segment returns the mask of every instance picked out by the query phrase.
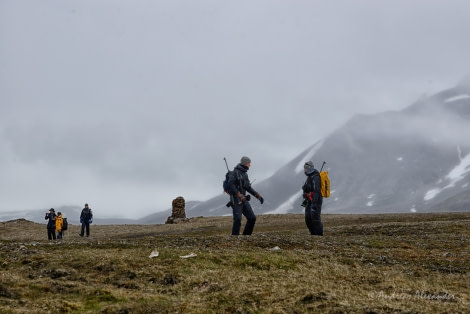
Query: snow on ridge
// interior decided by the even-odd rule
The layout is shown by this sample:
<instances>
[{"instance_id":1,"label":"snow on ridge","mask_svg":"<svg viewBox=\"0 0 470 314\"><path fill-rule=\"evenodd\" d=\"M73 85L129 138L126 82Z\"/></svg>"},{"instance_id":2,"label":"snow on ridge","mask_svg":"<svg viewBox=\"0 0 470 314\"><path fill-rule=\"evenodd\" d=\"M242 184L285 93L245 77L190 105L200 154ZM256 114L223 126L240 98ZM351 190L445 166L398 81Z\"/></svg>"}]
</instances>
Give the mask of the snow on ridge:
<instances>
[{"instance_id":1,"label":"snow on ridge","mask_svg":"<svg viewBox=\"0 0 470 314\"><path fill-rule=\"evenodd\" d=\"M303 172L303 167L306 161L307 161L311 160L314 155L317 151L322 145L324 141L325 140L321 140L314 145L310 151L306 153L304 157L295 168L295 172L298 173Z\"/></svg>"},{"instance_id":2,"label":"snow on ridge","mask_svg":"<svg viewBox=\"0 0 470 314\"><path fill-rule=\"evenodd\" d=\"M453 181L453 184L458 181L462 180L466 174L470 172L470 154L467 155L467 156L462 159L461 160L460 164L458 165L453 169L452 169L446 177L447 178Z\"/></svg>"},{"instance_id":3,"label":"snow on ridge","mask_svg":"<svg viewBox=\"0 0 470 314\"><path fill-rule=\"evenodd\" d=\"M289 210L294 209L294 205L295 200L299 197L300 193L301 192L296 192L295 194L291 196L288 200L280 205L275 209L264 214L285 214L289 212Z\"/></svg>"},{"instance_id":4,"label":"snow on ridge","mask_svg":"<svg viewBox=\"0 0 470 314\"><path fill-rule=\"evenodd\" d=\"M444 190L455 186L456 183L464 178L470 171L470 154L461 159L460 163L451 170L445 177L446 179L450 180L449 184L441 189L437 188L429 190L424 196L424 200L427 201L433 199L437 195Z\"/></svg>"},{"instance_id":5,"label":"snow on ridge","mask_svg":"<svg viewBox=\"0 0 470 314\"><path fill-rule=\"evenodd\" d=\"M424 200L427 201L432 199L444 189L436 189L438 188L430 190L427 192L426 193L424 197Z\"/></svg>"},{"instance_id":6,"label":"snow on ridge","mask_svg":"<svg viewBox=\"0 0 470 314\"><path fill-rule=\"evenodd\" d=\"M470 98L470 95L466 94L462 94L460 95L451 97L445 100L446 104L447 103L463 99L467 99Z\"/></svg>"}]
</instances>

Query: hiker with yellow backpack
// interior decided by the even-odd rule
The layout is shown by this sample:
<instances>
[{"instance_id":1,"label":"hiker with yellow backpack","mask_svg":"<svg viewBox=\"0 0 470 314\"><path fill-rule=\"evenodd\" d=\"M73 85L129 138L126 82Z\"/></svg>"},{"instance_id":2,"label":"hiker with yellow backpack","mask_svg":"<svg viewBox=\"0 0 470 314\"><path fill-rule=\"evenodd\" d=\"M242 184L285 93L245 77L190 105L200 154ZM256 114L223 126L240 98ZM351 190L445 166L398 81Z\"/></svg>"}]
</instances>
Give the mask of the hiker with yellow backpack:
<instances>
[{"instance_id":1,"label":"hiker with yellow backpack","mask_svg":"<svg viewBox=\"0 0 470 314\"><path fill-rule=\"evenodd\" d=\"M304 172L307 177L307 179L302 187L304 200L301 206L305 207L305 221L311 235L323 236L323 224L321 220L321 209L323 201L323 197L329 197L330 192L328 174L326 171L319 171L315 169L312 161L309 161L304 164Z\"/></svg>"}]
</instances>

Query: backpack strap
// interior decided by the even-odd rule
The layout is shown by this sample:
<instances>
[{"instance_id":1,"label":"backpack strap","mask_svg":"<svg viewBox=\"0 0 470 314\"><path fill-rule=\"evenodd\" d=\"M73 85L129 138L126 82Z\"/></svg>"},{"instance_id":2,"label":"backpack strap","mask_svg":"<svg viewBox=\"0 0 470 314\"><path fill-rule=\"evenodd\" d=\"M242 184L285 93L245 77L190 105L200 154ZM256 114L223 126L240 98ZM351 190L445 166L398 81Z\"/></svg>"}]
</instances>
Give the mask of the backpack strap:
<instances>
[{"instance_id":1,"label":"backpack strap","mask_svg":"<svg viewBox=\"0 0 470 314\"><path fill-rule=\"evenodd\" d=\"M240 175L238 169L235 169L237 177L238 182L239 184L240 192L241 194L243 190L245 189L243 189L242 178L241 180Z\"/></svg>"}]
</instances>

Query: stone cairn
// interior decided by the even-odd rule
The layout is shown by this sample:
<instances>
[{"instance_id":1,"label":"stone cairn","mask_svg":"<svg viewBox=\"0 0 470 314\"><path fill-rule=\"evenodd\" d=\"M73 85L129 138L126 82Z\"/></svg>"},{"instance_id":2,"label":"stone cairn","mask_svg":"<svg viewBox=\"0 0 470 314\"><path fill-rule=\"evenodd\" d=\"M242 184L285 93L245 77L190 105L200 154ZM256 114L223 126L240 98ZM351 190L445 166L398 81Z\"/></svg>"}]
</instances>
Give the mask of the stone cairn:
<instances>
[{"instance_id":1,"label":"stone cairn","mask_svg":"<svg viewBox=\"0 0 470 314\"><path fill-rule=\"evenodd\" d=\"M179 196L172 201L172 215L167 218L166 224L175 224L185 222L189 220L186 218L185 209L185 200L183 197Z\"/></svg>"}]
</instances>

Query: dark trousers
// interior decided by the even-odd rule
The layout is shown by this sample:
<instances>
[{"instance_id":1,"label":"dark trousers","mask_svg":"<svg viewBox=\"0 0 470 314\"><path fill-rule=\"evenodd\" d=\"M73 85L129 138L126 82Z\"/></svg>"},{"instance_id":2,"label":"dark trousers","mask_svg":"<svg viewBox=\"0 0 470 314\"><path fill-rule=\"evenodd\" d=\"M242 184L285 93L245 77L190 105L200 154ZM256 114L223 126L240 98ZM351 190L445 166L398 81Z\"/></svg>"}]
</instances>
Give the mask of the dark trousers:
<instances>
[{"instance_id":1,"label":"dark trousers","mask_svg":"<svg viewBox=\"0 0 470 314\"><path fill-rule=\"evenodd\" d=\"M55 226L52 228L47 228L48 232L48 239L51 240L56 240L56 233Z\"/></svg>"},{"instance_id":2,"label":"dark trousers","mask_svg":"<svg viewBox=\"0 0 470 314\"><path fill-rule=\"evenodd\" d=\"M240 229L241 227L242 215L246 217L247 221L242 235L251 235L253 231L256 220L256 217L253 211L249 202L245 201L244 203L240 204L236 204L232 205L233 214L233 218L232 235L239 235Z\"/></svg>"},{"instance_id":3,"label":"dark trousers","mask_svg":"<svg viewBox=\"0 0 470 314\"><path fill-rule=\"evenodd\" d=\"M83 223L82 223L81 227L81 231L80 235L83 236L85 231L86 228L86 236L89 236L90 232L90 227L89 223L85 222Z\"/></svg>"},{"instance_id":4,"label":"dark trousers","mask_svg":"<svg viewBox=\"0 0 470 314\"><path fill-rule=\"evenodd\" d=\"M321 219L321 214L322 200L318 201L320 202L313 203L309 202L305 208L305 221L311 235L317 235L322 236L323 234L323 225Z\"/></svg>"}]
</instances>

